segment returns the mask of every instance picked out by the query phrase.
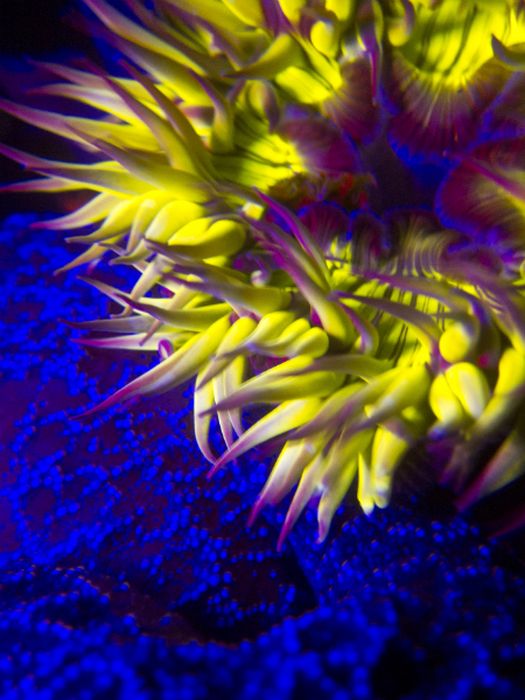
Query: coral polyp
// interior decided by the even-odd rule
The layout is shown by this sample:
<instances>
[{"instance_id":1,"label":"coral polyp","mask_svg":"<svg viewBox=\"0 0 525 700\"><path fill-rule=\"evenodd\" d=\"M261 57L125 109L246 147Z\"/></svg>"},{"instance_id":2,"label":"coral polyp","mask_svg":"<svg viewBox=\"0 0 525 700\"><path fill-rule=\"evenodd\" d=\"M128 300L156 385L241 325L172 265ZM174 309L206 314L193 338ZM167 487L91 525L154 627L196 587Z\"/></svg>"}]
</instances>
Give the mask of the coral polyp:
<instances>
[{"instance_id":1,"label":"coral polyp","mask_svg":"<svg viewBox=\"0 0 525 700\"><path fill-rule=\"evenodd\" d=\"M443 474L463 507L507 485L524 473L520 437L525 416L525 321L523 219L524 128L521 88L525 26L521 2L470 2L401 0L309 1L160 0L156 2L83 0L105 39L125 59L118 74L108 75L99 69L44 64L54 80L40 89L49 98L78 104L71 114L1 101L0 107L12 115L73 142L82 155L76 162L58 162L3 146L2 152L42 177L8 186L11 190L40 192L86 191L92 195L79 209L40 226L77 232L68 240L88 246L66 269L88 264L89 281L122 309L118 315L82 324L95 335L80 341L94 347L159 352L159 363L88 412L142 396L158 394L194 380L194 426L197 443L215 472L261 443L270 443L278 457L251 514L254 519L264 505L278 503L295 488L279 539L280 546L307 504L317 498L320 541L326 539L334 514L355 481L359 502L366 513L388 504L397 468L413 445L453 438L453 449ZM97 266L105 260L135 269L136 283L124 291L96 278ZM391 207L379 191L400 175L414 190ZM209 435L216 420L225 445L216 455ZM433 181L416 181L420 165L436 168ZM257 405L266 410L247 422L243 411ZM480 459L489 444L492 456Z\"/></svg>"}]
</instances>

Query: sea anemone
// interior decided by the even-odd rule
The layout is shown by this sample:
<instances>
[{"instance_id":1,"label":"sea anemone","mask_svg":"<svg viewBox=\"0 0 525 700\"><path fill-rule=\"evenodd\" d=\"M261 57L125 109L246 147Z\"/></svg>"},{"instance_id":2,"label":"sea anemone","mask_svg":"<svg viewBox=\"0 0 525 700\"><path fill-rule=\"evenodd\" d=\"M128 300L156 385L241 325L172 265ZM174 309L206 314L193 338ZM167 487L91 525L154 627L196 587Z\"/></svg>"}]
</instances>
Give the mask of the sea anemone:
<instances>
[{"instance_id":1,"label":"sea anemone","mask_svg":"<svg viewBox=\"0 0 525 700\"><path fill-rule=\"evenodd\" d=\"M110 318L78 324L96 334L80 342L95 347L159 352L159 363L86 413L140 396L162 393L194 378L195 438L213 473L252 448L267 442L279 455L252 512L252 521L264 505L277 503L296 487L279 539L280 547L305 506L316 497L320 540L325 540L334 514L354 482L364 512L387 506L396 469L413 445L453 438L453 448L442 475L464 507L517 479L524 470L522 442L525 417L525 314L523 241L525 122L520 93L524 66L525 25L520 1L469 0L459 8L455 0L319 0L159 0L155 2L82 0L100 22L99 34L125 59L112 76L95 67L42 66L56 79L40 89L46 96L90 106L86 117L0 101L3 111L74 142L83 154L77 162L57 162L3 146L1 152L42 177L8 186L10 191L55 192L86 189L92 196L77 210L39 226L85 232L68 239L88 246L67 268L88 264L89 281L123 310ZM105 258L136 270L136 281L127 292L96 279L96 266ZM226 450L215 455L209 433L216 418ZM393 196L382 193L399 177L412 191ZM246 423L241 411L254 406L267 407ZM434 168L433 180L420 179L420 166Z\"/></svg>"}]
</instances>

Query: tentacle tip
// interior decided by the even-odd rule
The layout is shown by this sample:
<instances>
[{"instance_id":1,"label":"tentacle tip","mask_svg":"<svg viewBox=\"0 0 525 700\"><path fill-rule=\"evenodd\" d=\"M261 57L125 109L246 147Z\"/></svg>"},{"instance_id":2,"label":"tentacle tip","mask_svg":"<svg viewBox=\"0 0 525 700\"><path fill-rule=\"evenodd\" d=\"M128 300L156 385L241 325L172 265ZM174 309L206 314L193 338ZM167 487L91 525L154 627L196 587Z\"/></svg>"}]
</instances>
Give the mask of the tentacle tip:
<instances>
[{"instance_id":1,"label":"tentacle tip","mask_svg":"<svg viewBox=\"0 0 525 700\"><path fill-rule=\"evenodd\" d=\"M246 522L246 527L249 528L253 527L257 518L259 513L259 509L255 509L255 505L250 512Z\"/></svg>"},{"instance_id":2,"label":"tentacle tip","mask_svg":"<svg viewBox=\"0 0 525 700\"><path fill-rule=\"evenodd\" d=\"M473 484L473 485L454 499L454 504L458 512L462 513L472 506L479 499L481 494L480 492L481 490L478 484Z\"/></svg>"},{"instance_id":3,"label":"tentacle tip","mask_svg":"<svg viewBox=\"0 0 525 700\"><path fill-rule=\"evenodd\" d=\"M375 503L371 497L361 498L359 501L362 510L364 514L369 519L372 515L375 507Z\"/></svg>"},{"instance_id":4,"label":"tentacle tip","mask_svg":"<svg viewBox=\"0 0 525 700\"><path fill-rule=\"evenodd\" d=\"M93 415L98 412L100 404L97 405L91 408L86 409L79 413L71 415L68 417L72 420L81 420L92 415Z\"/></svg>"},{"instance_id":5,"label":"tentacle tip","mask_svg":"<svg viewBox=\"0 0 525 700\"><path fill-rule=\"evenodd\" d=\"M266 503L264 499L260 497L258 497L253 505L247 520L247 527L250 528L254 525L261 511Z\"/></svg>"},{"instance_id":6,"label":"tentacle tip","mask_svg":"<svg viewBox=\"0 0 525 700\"><path fill-rule=\"evenodd\" d=\"M323 521L320 521L318 528L318 532L316 540L316 545L321 545L325 542L329 532L330 524Z\"/></svg>"},{"instance_id":7,"label":"tentacle tip","mask_svg":"<svg viewBox=\"0 0 525 700\"><path fill-rule=\"evenodd\" d=\"M201 439L200 441L197 441L197 444L201 453L207 461L214 465L217 460L217 456L213 454L208 444L204 445Z\"/></svg>"},{"instance_id":8,"label":"tentacle tip","mask_svg":"<svg viewBox=\"0 0 525 700\"><path fill-rule=\"evenodd\" d=\"M223 465L220 459L216 461L206 474L206 479L208 480L212 479L221 468Z\"/></svg>"},{"instance_id":9,"label":"tentacle tip","mask_svg":"<svg viewBox=\"0 0 525 700\"><path fill-rule=\"evenodd\" d=\"M288 533L283 533L283 531L282 530L278 538L278 540L276 546L276 551L281 554Z\"/></svg>"},{"instance_id":10,"label":"tentacle tip","mask_svg":"<svg viewBox=\"0 0 525 700\"><path fill-rule=\"evenodd\" d=\"M291 530L293 525L292 524L291 519L287 516L281 529L279 535L276 546L276 551L280 553L281 552Z\"/></svg>"}]
</instances>

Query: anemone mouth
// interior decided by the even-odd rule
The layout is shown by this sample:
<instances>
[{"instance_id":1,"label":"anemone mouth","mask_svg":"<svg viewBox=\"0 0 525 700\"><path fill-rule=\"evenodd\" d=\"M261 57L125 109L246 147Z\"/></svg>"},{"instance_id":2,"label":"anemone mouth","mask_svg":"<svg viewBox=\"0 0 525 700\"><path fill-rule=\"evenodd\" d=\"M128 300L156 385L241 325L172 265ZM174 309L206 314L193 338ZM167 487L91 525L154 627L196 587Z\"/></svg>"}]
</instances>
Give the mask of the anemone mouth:
<instances>
[{"instance_id":1,"label":"anemone mouth","mask_svg":"<svg viewBox=\"0 0 525 700\"><path fill-rule=\"evenodd\" d=\"M498 90L505 105L518 101L510 85L521 80L521 56L501 42L517 43L524 38L518 5L506 4L497 14L498 39L491 43L485 3L474 3L456 18L450 0L434 3L359 2L350 15L333 3L249 3L207 2L166 1L160 13L133 0L122 13L106 0L84 0L111 36L110 42L132 62L118 78L93 70L47 65L58 81L42 89L47 95L91 106L99 118L20 106L5 99L0 106L14 116L74 142L90 155L89 163L55 161L2 146L2 152L41 177L10 188L31 191L88 191L93 196L80 209L44 225L81 233L70 238L88 248L65 268L89 264L88 280L121 309L117 315L82 326L96 335L80 340L89 346L159 352L159 364L112 395L88 413L140 396L164 392L194 379L194 426L197 443L215 471L265 442L279 454L251 516L295 491L278 541L280 547L308 502L317 500L320 540L326 539L334 514L354 482L364 512L387 506L397 468L413 445L451 438L455 445L442 477L457 492L462 508L516 480L524 471L520 449L525 380L525 311L523 293L523 134L478 144L484 128L499 116ZM427 184L421 208L374 208L373 189L402 173L408 183L417 170L402 161L404 148L426 165L439 161L439 179ZM91 270L104 258L135 269L135 283L125 292L96 279ZM377 178L385 137L398 148L397 170ZM224 444L223 454L213 452L210 437L211 421L217 421ZM488 442L499 444L485 464L476 459ZM245 426L243 410L262 406L258 418ZM480 37L483 49L475 62L468 59Z\"/></svg>"}]
</instances>

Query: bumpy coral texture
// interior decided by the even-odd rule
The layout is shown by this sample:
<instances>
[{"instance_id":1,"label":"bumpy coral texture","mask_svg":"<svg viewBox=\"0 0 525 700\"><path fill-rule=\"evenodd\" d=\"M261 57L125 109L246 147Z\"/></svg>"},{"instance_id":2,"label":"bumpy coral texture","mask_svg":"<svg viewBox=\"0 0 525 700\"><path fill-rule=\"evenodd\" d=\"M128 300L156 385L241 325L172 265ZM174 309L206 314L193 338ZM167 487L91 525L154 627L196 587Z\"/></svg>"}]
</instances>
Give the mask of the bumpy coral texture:
<instances>
[{"instance_id":1,"label":"bumpy coral texture","mask_svg":"<svg viewBox=\"0 0 525 700\"><path fill-rule=\"evenodd\" d=\"M125 58L111 75L95 67L44 66L55 78L41 90L48 96L90 107L67 114L1 101L4 111L74 142L81 154L76 162L57 162L4 146L1 151L42 177L10 186L11 190L53 192L84 190L91 194L80 208L39 227L81 232L69 239L88 248L61 269L87 264L87 280L122 310L109 318L77 324L93 333L79 342L89 346L158 353L159 362L90 410L89 414L141 396L160 395L192 379L195 441L215 472L264 442L279 455L251 513L252 523L264 505L277 503L296 488L279 536L280 547L308 503L316 498L319 540L325 540L335 513L353 484L364 513L387 506L396 469L414 445L436 443L451 445L442 476L464 507L508 485L523 474L525 339L523 280L524 123L522 102L525 26L521 1L389 0L309 1L162 0L158 2L83 0L103 37ZM106 260L132 269L123 287L113 285L97 272ZM400 178L408 190L392 197L380 191ZM224 445L211 445L210 429L217 422ZM422 168L435 173L432 181L417 180Z\"/></svg>"}]
</instances>

